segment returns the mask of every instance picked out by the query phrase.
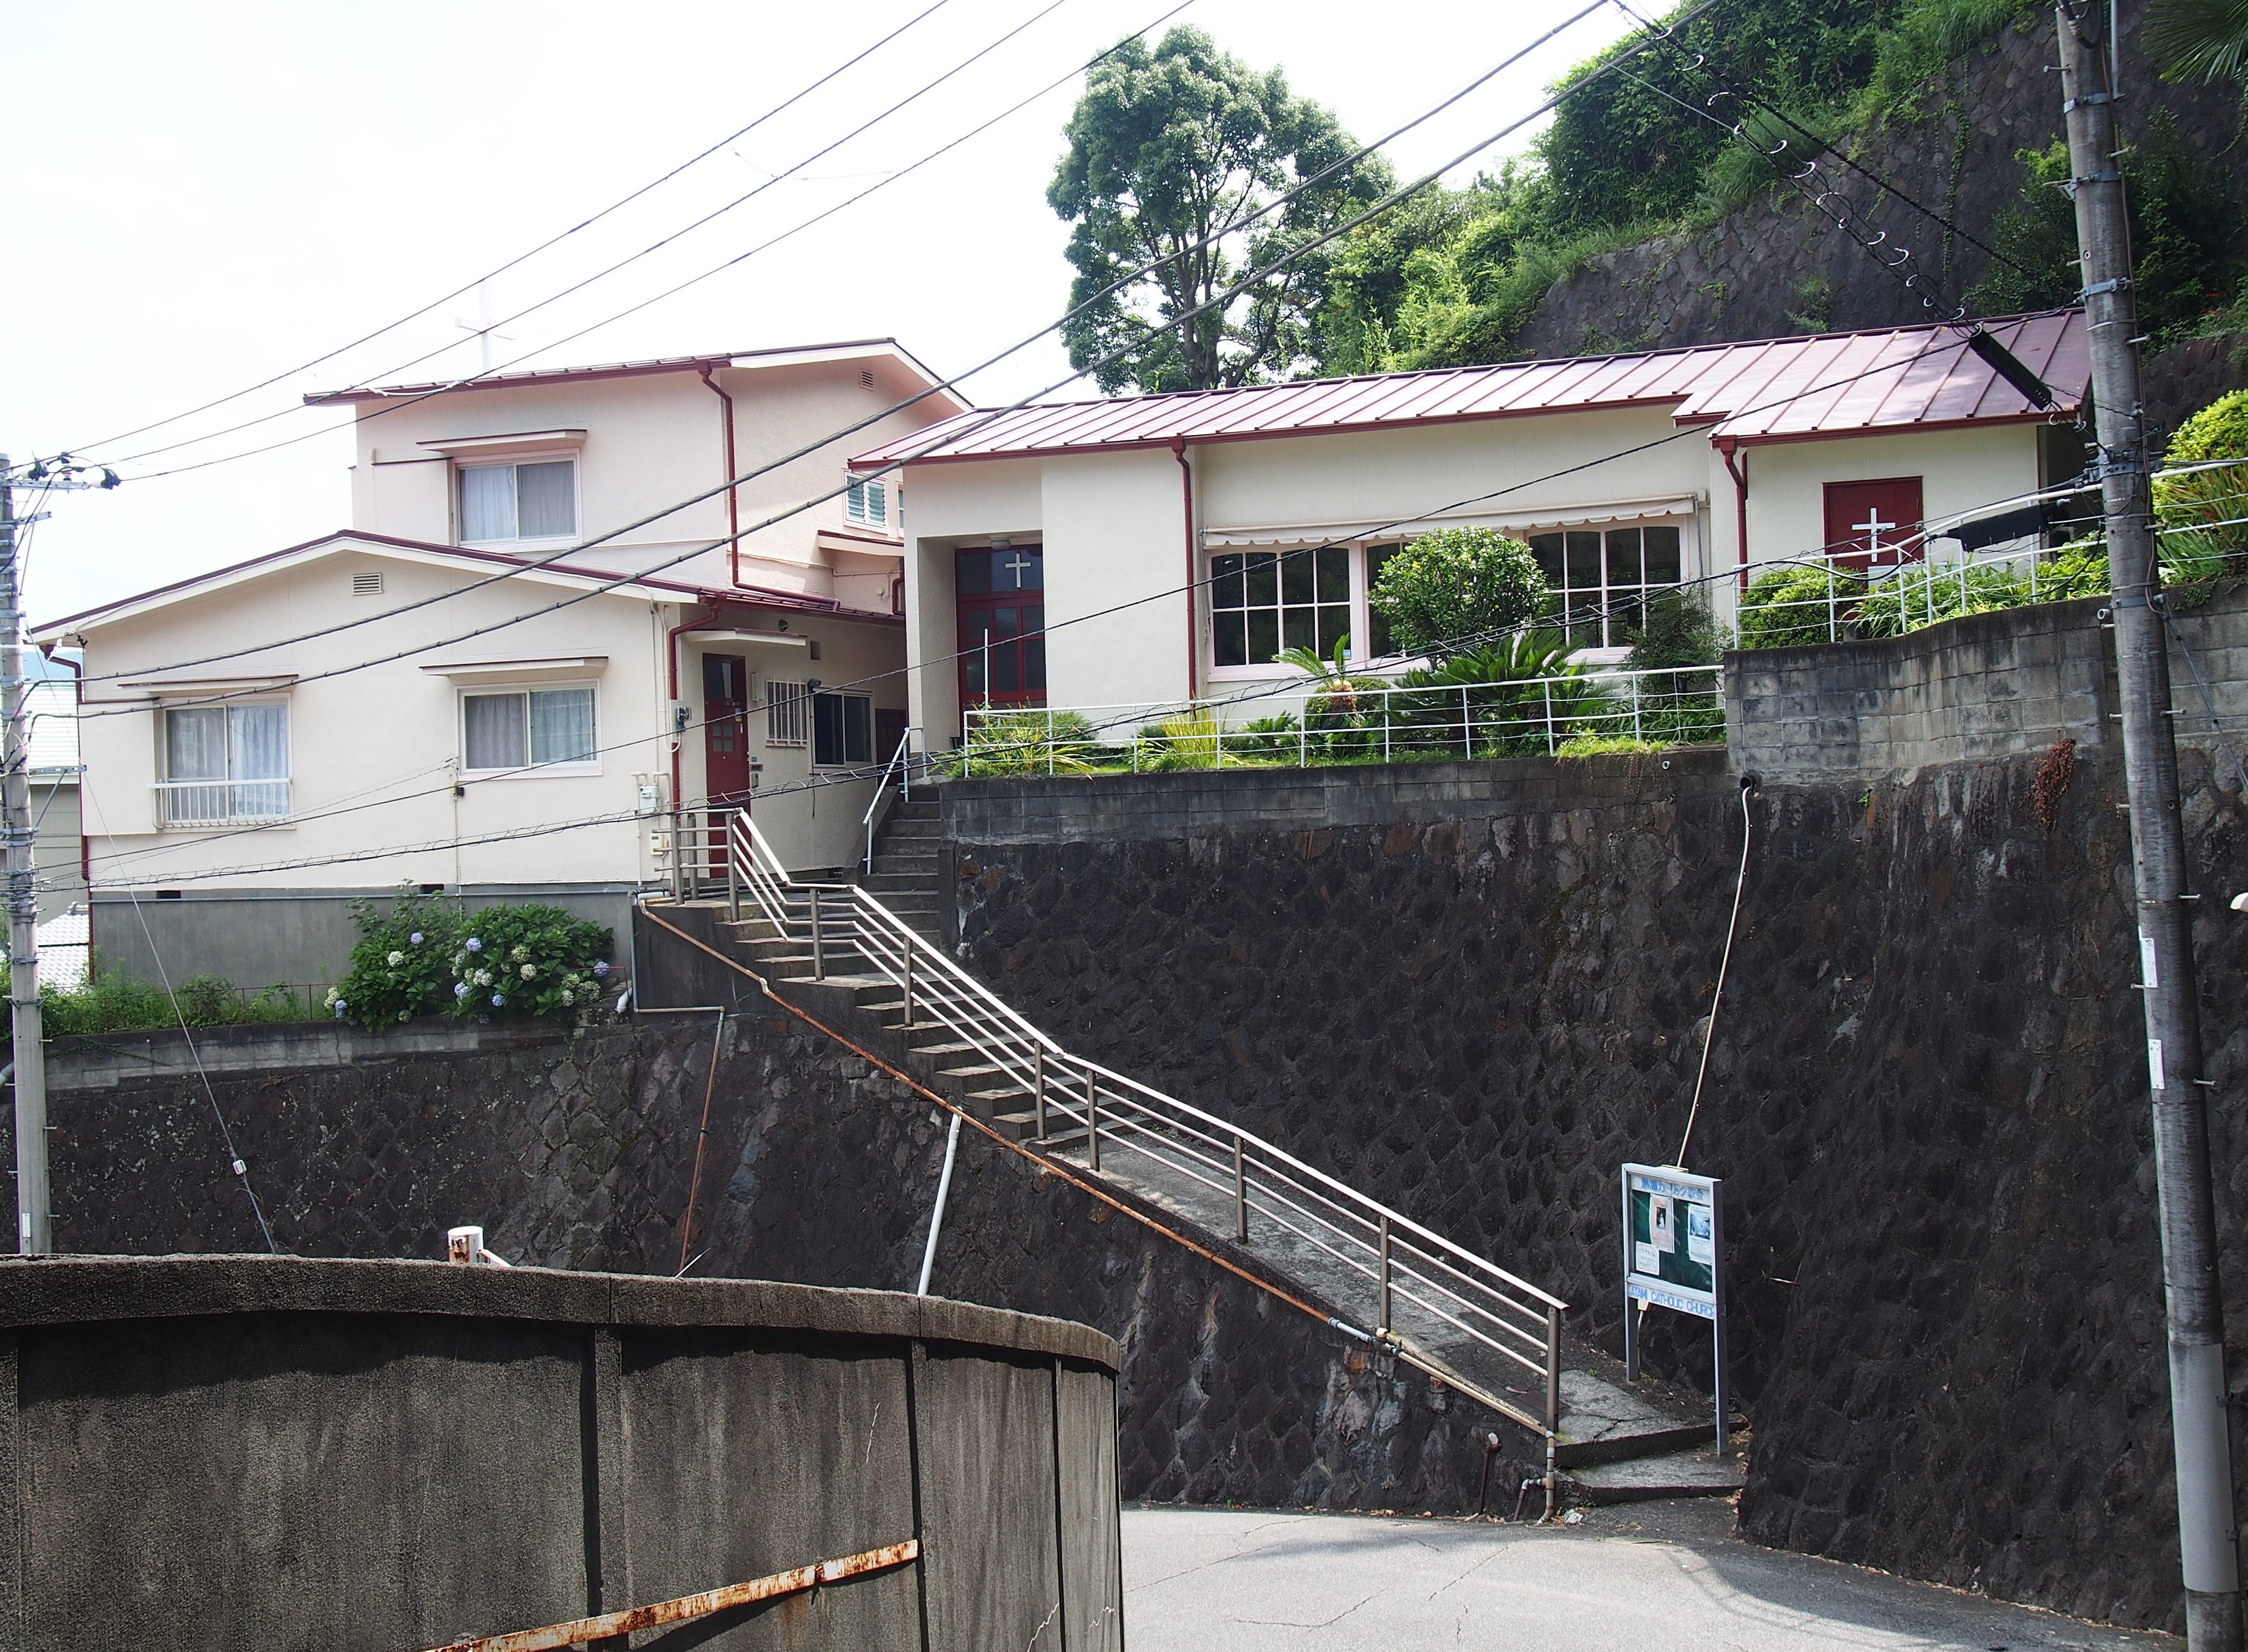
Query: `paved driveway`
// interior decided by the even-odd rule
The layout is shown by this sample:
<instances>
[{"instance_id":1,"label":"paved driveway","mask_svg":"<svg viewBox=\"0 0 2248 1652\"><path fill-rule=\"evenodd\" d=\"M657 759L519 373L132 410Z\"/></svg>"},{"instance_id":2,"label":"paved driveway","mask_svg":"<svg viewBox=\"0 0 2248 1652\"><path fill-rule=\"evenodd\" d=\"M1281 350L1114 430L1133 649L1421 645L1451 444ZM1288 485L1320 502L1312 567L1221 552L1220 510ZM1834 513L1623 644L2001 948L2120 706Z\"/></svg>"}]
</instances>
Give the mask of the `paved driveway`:
<instances>
[{"instance_id":1,"label":"paved driveway","mask_svg":"<svg viewBox=\"0 0 2248 1652\"><path fill-rule=\"evenodd\" d=\"M1814 1647L1890 1649L2161 1649L2180 1652L2184 1642L2167 1636L2121 1632L1825 1560L1762 1549L1731 1538L1730 1505L1707 1501L1591 1511L1578 1527L1542 1528L1447 1520L1127 1507L1122 1524L1127 1641L1134 1652L1402 1652L1456 1648L1464 1652L1751 1652Z\"/></svg>"}]
</instances>

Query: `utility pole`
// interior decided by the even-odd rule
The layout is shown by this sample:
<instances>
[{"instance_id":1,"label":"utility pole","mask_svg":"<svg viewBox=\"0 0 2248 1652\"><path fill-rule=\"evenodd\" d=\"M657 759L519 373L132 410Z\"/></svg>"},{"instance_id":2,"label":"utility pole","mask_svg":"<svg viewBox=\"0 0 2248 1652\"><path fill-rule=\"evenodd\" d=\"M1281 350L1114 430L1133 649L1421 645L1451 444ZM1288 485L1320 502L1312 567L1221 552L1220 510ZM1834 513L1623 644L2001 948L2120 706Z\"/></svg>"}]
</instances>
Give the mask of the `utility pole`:
<instances>
[{"instance_id":1,"label":"utility pole","mask_svg":"<svg viewBox=\"0 0 2248 1652\"><path fill-rule=\"evenodd\" d=\"M13 476L5 455L0 455L0 714L4 714L4 741L0 743L0 847L4 847L8 923L8 949L13 1053L19 1254L39 1257L52 1252L42 1018L38 981L35 827L31 816L25 713L28 686L24 677Z\"/></svg>"},{"instance_id":2,"label":"utility pole","mask_svg":"<svg viewBox=\"0 0 2248 1652\"><path fill-rule=\"evenodd\" d=\"M2057 29L2089 337L2099 475L2102 487L2136 897L2165 1292L2181 1548L2190 1652L2241 1652L2243 1629L2210 1156L2194 963L2163 610L2152 514L2149 455L2142 405L2128 226L2115 111L2119 43L2107 38L2114 13L2098 0L2060 0Z\"/></svg>"}]
</instances>

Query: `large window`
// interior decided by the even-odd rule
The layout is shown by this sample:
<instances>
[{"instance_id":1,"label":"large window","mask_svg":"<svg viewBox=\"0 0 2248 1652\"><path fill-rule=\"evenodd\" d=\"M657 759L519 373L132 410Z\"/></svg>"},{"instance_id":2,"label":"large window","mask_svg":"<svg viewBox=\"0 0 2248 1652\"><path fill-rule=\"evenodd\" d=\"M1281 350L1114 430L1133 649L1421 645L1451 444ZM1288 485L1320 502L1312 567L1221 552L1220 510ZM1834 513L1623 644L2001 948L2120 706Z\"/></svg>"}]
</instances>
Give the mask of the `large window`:
<instances>
[{"instance_id":1,"label":"large window","mask_svg":"<svg viewBox=\"0 0 2248 1652\"><path fill-rule=\"evenodd\" d=\"M1539 533L1528 538L1566 623L1568 645L1574 649L1629 647L1648 598L1677 587L1682 578L1681 529L1672 524Z\"/></svg>"},{"instance_id":2,"label":"large window","mask_svg":"<svg viewBox=\"0 0 2248 1652\"><path fill-rule=\"evenodd\" d=\"M464 466L460 470L461 540L464 544L570 538L577 532L575 460L565 459L536 463Z\"/></svg>"},{"instance_id":3,"label":"large window","mask_svg":"<svg viewBox=\"0 0 2248 1652\"><path fill-rule=\"evenodd\" d=\"M557 765L590 765L597 760L594 691L590 686L519 691L467 693L463 696L463 764L464 771L487 772Z\"/></svg>"},{"instance_id":4,"label":"large window","mask_svg":"<svg viewBox=\"0 0 2248 1652\"><path fill-rule=\"evenodd\" d=\"M874 760L874 716L870 695L817 692L812 696L814 764L824 767L868 764Z\"/></svg>"},{"instance_id":5,"label":"large window","mask_svg":"<svg viewBox=\"0 0 2248 1652\"><path fill-rule=\"evenodd\" d=\"M1253 552L1216 555L1210 560L1214 663L1219 667L1268 665L1285 649L1305 646L1331 658L1337 641L1352 631L1351 548L1340 545L1285 552Z\"/></svg>"},{"instance_id":6,"label":"large window","mask_svg":"<svg viewBox=\"0 0 2248 1652\"><path fill-rule=\"evenodd\" d=\"M271 821L287 818L291 812L287 706L278 702L172 709L163 712L164 779L160 783L161 816L166 825L221 824L234 821Z\"/></svg>"}]
</instances>

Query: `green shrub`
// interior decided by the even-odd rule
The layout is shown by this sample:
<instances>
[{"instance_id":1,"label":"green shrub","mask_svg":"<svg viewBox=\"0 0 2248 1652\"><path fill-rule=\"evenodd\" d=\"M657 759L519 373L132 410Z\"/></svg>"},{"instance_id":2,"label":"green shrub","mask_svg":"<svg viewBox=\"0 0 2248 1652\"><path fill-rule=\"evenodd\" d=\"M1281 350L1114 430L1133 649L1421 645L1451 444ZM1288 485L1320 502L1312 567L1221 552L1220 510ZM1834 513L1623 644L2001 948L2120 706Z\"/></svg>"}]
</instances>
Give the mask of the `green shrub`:
<instances>
[{"instance_id":1,"label":"green shrub","mask_svg":"<svg viewBox=\"0 0 2248 1652\"><path fill-rule=\"evenodd\" d=\"M2198 411L2181 426L2165 452L2166 466L2179 467L2220 460L2241 460L2242 463L2157 477L2152 485L2164 562L2198 578L2240 568L2248 555L2248 389L2230 394Z\"/></svg>"},{"instance_id":2,"label":"green shrub","mask_svg":"<svg viewBox=\"0 0 2248 1652\"><path fill-rule=\"evenodd\" d=\"M1517 628L1537 614L1549 595L1546 579L1529 545L1486 528L1475 526L1436 531L1416 539L1386 561L1369 596L1374 607L1388 620L1394 642L1405 652L1441 654Z\"/></svg>"},{"instance_id":3,"label":"green shrub","mask_svg":"<svg viewBox=\"0 0 2248 1652\"><path fill-rule=\"evenodd\" d=\"M1142 767L1161 771L1212 768L1218 765L1221 726L1216 716L1207 709L1196 708L1164 718L1155 727L1151 754L1142 759Z\"/></svg>"},{"instance_id":4,"label":"green shrub","mask_svg":"<svg viewBox=\"0 0 2248 1652\"><path fill-rule=\"evenodd\" d=\"M91 1035L175 1028L183 1018L191 1027L303 1020L311 1017L311 1008L287 986L274 984L250 997L224 977L202 973L177 984L177 1008L161 985L123 977L99 956L90 981L69 991L46 982L40 990L43 1025L46 1036Z\"/></svg>"},{"instance_id":5,"label":"green shrub","mask_svg":"<svg viewBox=\"0 0 2248 1652\"><path fill-rule=\"evenodd\" d=\"M1229 754L1237 755L1244 760L1294 760L1307 746L1299 737L1300 723L1292 713L1281 714L1255 720L1227 736L1226 744Z\"/></svg>"},{"instance_id":6,"label":"green shrub","mask_svg":"<svg viewBox=\"0 0 2248 1652\"><path fill-rule=\"evenodd\" d=\"M1803 646L1835 640L1835 629L1848 620L1854 605L1864 594L1864 583L1848 572L1825 567L1787 566L1758 575L1743 596L1738 616L1739 646L1745 649Z\"/></svg>"},{"instance_id":7,"label":"green shrub","mask_svg":"<svg viewBox=\"0 0 2248 1652\"><path fill-rule=\"evenodd\" d=\"M939 760L939 767L956 777L1086 772L1103 754L1090 723L1079 712L1031 709L977 717L959 750Z\"/></svg>"},{"instance_id":8,"label":"green shrub","mask_svg":"<svg viewBox=\"0 0 2248 1652\"><path fill-rule=\"evenodd\" d=\"M1957 568L1929 564L1908 568L1874 584L1858 603L1855 624L1859 634L1869 637L1892 636L1966 614L1975 614L2026 606L2030 600L2030 584L2025 572L2018 573L2003 563L1970 565L1963 581ZM2040 570L2039 597L2046 596Z\"/></svg>"},{"instance_id":9,"label":"green shrub","mask_svg":"<svg viewBox=\"0 0 2248 1652\"><path fill-rule=\"evenodd\" d=\"M330 1013L378 1030L434 1012L464 1017L526 1015L579 1019L600 1004L612 933L554 906L499 904L466 915L457 901L401 888L387 914L378 914L370 901L354 901L352 913L361 934L346 979L326 995Z\"/></svg>"},{"instance_id":10,"label":"green shrub","mask_svg":"<svg viewBox=\"0 0 2248 1652\"><path fill-rule=\"evenodd\" d=\"M1621 753L1651 753L1662 749L1656 743L1625 735L1577 735L1560 744L1554 753L1559 757L1580 757Z\"/></svg>"}]
</instances>

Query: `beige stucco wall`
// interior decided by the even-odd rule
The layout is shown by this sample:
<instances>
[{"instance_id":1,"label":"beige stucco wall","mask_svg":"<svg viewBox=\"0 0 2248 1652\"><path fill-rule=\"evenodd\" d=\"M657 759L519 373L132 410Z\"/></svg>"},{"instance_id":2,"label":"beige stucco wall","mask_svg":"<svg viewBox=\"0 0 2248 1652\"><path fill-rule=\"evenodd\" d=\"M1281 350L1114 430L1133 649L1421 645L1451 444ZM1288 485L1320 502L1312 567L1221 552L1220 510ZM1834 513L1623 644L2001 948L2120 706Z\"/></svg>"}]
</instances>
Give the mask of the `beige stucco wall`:
<instances>
[{"instance_id":1,"label":"beige stucco wall","mask_svg":"<svg viewBox=\"0 0 2248 1652\"><path fill-rule=\"evenodd\" d=\"M1826 483L1918 476L1922 479L1923 511L1929 521L2035 492L2039 486L2035 424L1765 445L1749 449L1749 535L1751 560L1755 562L1816 554L1825 540L1823 485Z\"/></svg>"},{"instance_id":2,"label":"beige stucco wall","mask_svg":"<svg viewBox=\"0 0 2248 1652\"><path fill-rule=\"evenodd\" d=\"M926 730L931 751L948 750L960 728L958 679L953 659L957 645L954 552L964 539L987 539L994 534L1038 539L1044 534L1042 466L1038 461L1008 460L971 463L936 464L910 468L903 478L911 511L906 572L906 637L912 722Z\"/></svg>"}]
</instances>

